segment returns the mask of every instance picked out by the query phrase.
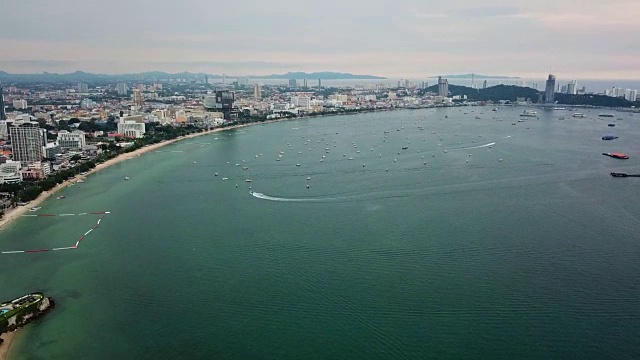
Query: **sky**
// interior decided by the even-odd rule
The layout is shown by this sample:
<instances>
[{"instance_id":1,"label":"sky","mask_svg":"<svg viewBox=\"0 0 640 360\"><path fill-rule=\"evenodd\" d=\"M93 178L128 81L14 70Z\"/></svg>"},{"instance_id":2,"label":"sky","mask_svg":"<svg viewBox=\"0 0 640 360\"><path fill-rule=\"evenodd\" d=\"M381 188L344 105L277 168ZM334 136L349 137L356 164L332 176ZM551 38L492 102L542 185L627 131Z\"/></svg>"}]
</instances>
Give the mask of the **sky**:
<instances>
[{"instance_id":1,"label":"sky","mask_svg":"<svg viewBox=\"0 0 640 360\"><path fill-rule=\"evenodd\" d=\"M640 79L640 0L392 0L332 0L312 1L290 0L192 0L170 1L146 0L0 0L0 70L17 73L85 71L110 74L148 71L225 73L231 75L262 75L292 71L334 71L376 75L392 78L422 78L434 75L468 73L543 78L551 71L565 78L608 79Z\"/></svg>"}]
</instances>

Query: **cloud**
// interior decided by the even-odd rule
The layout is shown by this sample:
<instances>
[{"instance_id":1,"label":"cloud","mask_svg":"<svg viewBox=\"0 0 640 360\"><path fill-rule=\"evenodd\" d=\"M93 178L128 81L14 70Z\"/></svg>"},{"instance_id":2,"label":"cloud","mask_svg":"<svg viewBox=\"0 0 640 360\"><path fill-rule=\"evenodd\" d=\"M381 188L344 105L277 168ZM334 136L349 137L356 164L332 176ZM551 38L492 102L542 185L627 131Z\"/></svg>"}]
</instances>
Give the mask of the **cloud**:
<instances>
[{"instance_id":1,"label":"cloud","mask_svg":"<svg viewBox=\"0 0 640 360\"><path fill-rule=\"evenodd\" d=\"M53 3L42 0L5 0L2 7L27 16L8 16L3 18L3 30L0 34L0 66L7 71L50 71L54 69L87 70L108 73L147 70L267 73L286 70L366 72L379 75L417 77L435 73L477 72L513 75L540 72L542 78L550 66L571 73L607 73L615 65L631 77L640 72L640 63L629 60L640 56L640 48L636 35L640 29L635 17L640 11L640 2L629 0L537 0L512 0L506 6L503 0L460 0L453 2L422 0L326 0L321 2L236 0L224 2L197 0L183 0L179 2L112 0L108 2L85 0L58 0Z\"/></svg>"}]
</instances>

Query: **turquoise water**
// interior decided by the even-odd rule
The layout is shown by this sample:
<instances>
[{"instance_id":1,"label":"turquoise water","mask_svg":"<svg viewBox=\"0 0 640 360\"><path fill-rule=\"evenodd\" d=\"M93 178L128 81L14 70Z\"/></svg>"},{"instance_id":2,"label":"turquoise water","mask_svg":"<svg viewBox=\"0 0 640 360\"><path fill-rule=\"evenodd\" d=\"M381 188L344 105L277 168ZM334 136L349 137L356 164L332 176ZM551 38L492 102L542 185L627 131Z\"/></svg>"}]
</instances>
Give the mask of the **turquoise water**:
<instances>
[{"instance_id":1,"label":"turquoise water","mask_svg":"<svg viewBox=\"0 0 640 360\"><path fill-rule=\"evenodd\" d=\"M8 255L0 257L0 298L14 298L29 292L43 291L57 300L56 310L27 328L13 355L18 359L210 358L225 359L398 359L470 357L485 358L639 358L640 312L639 185L635 178L615 179L607 174L612 171L640 172L637 119L624 113L613 130L591 110L586 119L573 119L568 112L540 112L540 118L518 123L520 109L463 108L389 112L308 119L254 126L186 140L113 166L64 191L65 200L49 199L37 213L59 214L109 211L99 227L86 236L78 250ZM0 251L72 246L102 215L20 219L0 234ZM632 159L623 161L600 155L610 151L626 152ZM612 131L621 138L608 142L599 138Z\"/></svg>"}]
</instances>

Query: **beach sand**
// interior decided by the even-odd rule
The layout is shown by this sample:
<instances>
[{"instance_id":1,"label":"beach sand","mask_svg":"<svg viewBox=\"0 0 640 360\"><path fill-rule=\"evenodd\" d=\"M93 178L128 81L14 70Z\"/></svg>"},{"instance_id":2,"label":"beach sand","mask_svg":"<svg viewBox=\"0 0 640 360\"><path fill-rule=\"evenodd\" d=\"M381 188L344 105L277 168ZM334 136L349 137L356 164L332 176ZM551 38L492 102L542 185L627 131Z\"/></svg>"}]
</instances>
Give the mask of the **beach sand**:
<instances>
[{"instance_id":1,"label":"beach sand","mask_svg":"<svg viewBox=\"0 0 640 360\"><path fill-rule=\"evenodd\" d=\"M7 356L11 345L13 340L14 340L16 334L15 330L14 332L11 332L5 333L0 336L4 341L0 346L0 360L7 360Z\"/></svg>"},{"instance_id":2,"label":"beach sand","mask_svg":"<svg viewBox=\"0 0 640 360\"><path fill-rule=\"evenodd\" d=\"M84 177L121 162L133 157L141 155L148 152L154 151L162 147L178 141L227 130L235 129L247 126L250 124L239 125L223 128L219 128L199 133L190 134L182 137L151 145L139 149L132 152L124 153L116 157L98 165L86 173ZM29 211L32 207L37 207L54 194L79 179L75 178L72 180L67 180L48 191L45 191L34 200L25 205L16 207L5 211L5 215L0 222L0 230Z\"/></svg>"}]
</instances>

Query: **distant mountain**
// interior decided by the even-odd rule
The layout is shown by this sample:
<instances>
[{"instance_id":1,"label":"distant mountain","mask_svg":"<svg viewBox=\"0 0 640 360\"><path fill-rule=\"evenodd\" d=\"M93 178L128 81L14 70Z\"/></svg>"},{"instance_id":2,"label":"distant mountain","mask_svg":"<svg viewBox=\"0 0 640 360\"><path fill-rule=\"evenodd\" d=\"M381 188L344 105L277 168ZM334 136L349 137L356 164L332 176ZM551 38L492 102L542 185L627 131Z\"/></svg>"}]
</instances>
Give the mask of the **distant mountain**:
<instances>
[{"instance_id":1,"label":"distant mountain","mask_svg":"<svg viewBox=\"0 0 640 360\"><path fill-rule=\"evenodd\" d=\"M520 79L520 77L498 76L485 75L477 74L460 74L456 75L442 75L443 78L452 79L471 79L473 75L476 79L490 79L499 80L516 79ZM436 78L439 76L432 76L428 78Z\"/></svg>"},{"instance_id":2,"label":"distant mountain","mask_svg":"<svg viewBox=\"0 0 640 360\"><path fill-rule=\"evenodd\" d=\"M264 76L249 76L249 78L262 79L305 79L315 80L319 79L324 80L348 80L355 79L353 80L374 79L387 79L384 77L369 75L358 75L349 73L331 72L315 72L311 73L299 72L289 72L285 74L275 74Z\"/></svg>"},{"instance_id":3,"label":"distant mountain","mask_svg":"<svg viewBox=\"0 0 640 360\"><path fill-rule=\"evenodd\" d=\"M44 72L39 74L11 74L0 70L0 82L84 82L107 81L149 81L171 79L202 80L206 75L210 78L222 78L222 75L216 75L201 73L193 73L185 72L173 74L159 71L154 71L138 73L110 75L106 74L96 74L78 71L72 73L62 74ZM285 74L276 74L264 76L235 76L225 75L229 79L244 77L259 79L301 79L306 78L312 80L320 79L325 80L360 79L386 79L383 77L368 75L356 75L348 73L328 72L316 72L312 73L298 72L289 72Z\"/></svg>"}]
</instances>

